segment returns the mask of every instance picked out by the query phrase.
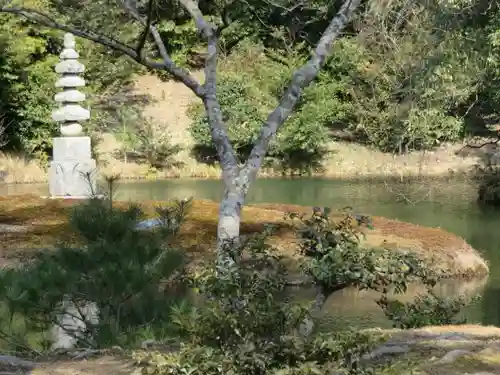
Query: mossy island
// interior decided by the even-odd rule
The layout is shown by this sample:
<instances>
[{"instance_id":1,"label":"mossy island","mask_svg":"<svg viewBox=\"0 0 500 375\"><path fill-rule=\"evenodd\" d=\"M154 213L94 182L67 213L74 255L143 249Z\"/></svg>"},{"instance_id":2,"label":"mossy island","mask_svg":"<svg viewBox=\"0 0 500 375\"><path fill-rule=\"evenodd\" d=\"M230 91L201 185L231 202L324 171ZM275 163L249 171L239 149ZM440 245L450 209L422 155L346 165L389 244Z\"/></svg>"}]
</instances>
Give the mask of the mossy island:
<instances>
[{"instance_id":1,"label":"mossy island","mask_svg":"<svg viewBox=\"0 0 500 375\"><path fill-rule=\"evenodd\" d=\"M438 228L431 228L376 216L373 219L373 230L365 231L367 245L375 247L382 246L393 249L414 252L425 258L433 258L437 270L449 277L482 277L488 274L488 265L478 252L460 237ZM71 208L81 202L77 200L52 200L30 195L0 197L0 222L6 230L2 234L2 262L6 263L29 258L37 249L47 249L53 246L63 238L70 236L67 223ZM242 233L247 234L261 232L266 224L277 225L278 231L271 239L273 243L292 259L295 255L297 239L291 230L289 223L285 222L283 215L287 212L310 213L311 207L280 204L257 204L244 207L242 217ZM179 244L191 257L210 256L216 240L216 226L219 207L217 202L206 200L195 200L181 232ZM153 218L156 207L168 204L168 202L144 201L139 204L149 216ZM7 225L19 226L25 229L9 231ZM115 202L117 207L126 207L130 202Z\"/></svg>"}]
</instances>

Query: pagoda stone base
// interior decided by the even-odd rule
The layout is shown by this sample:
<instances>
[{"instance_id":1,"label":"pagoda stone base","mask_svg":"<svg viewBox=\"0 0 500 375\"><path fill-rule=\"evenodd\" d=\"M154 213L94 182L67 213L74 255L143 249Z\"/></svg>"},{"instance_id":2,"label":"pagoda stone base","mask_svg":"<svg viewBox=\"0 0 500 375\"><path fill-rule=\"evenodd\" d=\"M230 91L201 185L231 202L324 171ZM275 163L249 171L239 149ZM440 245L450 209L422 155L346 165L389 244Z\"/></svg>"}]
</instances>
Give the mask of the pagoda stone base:
<instances>
[{"instance_id":1,"label":"pagoda stone base","mask_svg":"<svg viewBox=\"0 0 500 375\"><path fill-rule=\"evenodd\" d=\"M53 139L53 160L50 164L49 177L49 190L51 198L87 198L96 194L96 162L91 156L91 144L90 137L62 137Z\"/></svg>"}]
</instances>

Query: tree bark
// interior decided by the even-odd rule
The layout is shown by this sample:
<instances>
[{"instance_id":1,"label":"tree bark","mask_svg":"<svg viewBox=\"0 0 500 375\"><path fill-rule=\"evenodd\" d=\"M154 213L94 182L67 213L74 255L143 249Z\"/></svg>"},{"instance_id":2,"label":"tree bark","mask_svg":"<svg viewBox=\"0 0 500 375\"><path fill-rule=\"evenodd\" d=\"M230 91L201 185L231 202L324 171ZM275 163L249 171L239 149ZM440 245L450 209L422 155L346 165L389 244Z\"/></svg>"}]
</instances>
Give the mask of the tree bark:
<instances>
[{"instance_id":1,"label":"tree bark","mask_svg":"<svg viewBox=\"0 0 500 375\"><path fill-rule=\"evenodd\" d=\"M244 200L244 195L235 188L225 188L224 196L220 204L220 210L217 230L218 246L219 248L238 240L240 233L241 210Z\"/></svg>"}]
</instances>

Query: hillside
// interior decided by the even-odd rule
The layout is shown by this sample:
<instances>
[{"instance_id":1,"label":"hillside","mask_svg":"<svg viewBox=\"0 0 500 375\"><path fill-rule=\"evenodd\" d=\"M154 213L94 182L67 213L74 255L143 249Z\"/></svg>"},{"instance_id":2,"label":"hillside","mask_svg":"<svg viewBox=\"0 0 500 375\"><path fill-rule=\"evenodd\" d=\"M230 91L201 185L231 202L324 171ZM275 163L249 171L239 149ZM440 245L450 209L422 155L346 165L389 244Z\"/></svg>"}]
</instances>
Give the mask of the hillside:
<instances>
[{"instance_id":1,"label":"hillside","mask_svg":"<svg viewBox=\"0 0 500 375\"><path fill-rule=\"evenodd\" d=\"M144 107L144 116L151 119L153 124L160 129L166 129L171 136L173 144L179 144L184 148L175 159L183 163L183 167L174 167L165 171L151 171L147 166L116 159L114 153L120 148L120 144L112 134L103 134L98 149L102 172L106 174L120 174L125 179L184 177L207 178L219 178L218 168L199 163L191 156L190 151L193 141L188 130L191 121L187 113L188 105L197 99L194 94L181 83L170 81L164 82L155 76L146 75L136 77L134 91L138 94L145 94L151 97L151 103ZM404 155L385 153L363 145L342 141L331 141L330 146L331 153L324 162L325 171L322 175L326 177L347 179L361 177L380 177L427 176L432 177L445 176L466 171L479 162L485 155L495 152L495 148L472 149L463 147L465 143L445 144L435 151L419 152L414 151ZM0 154L0 171L4 171L4 182L45 182L47 177L46 172L35 162L26 161L23 157L8 156ZM199 71L193 73L199 79L203 79L203 72ZM273 175L273 171L265 170L260 175Z\"/></svg>"}]
</instances>

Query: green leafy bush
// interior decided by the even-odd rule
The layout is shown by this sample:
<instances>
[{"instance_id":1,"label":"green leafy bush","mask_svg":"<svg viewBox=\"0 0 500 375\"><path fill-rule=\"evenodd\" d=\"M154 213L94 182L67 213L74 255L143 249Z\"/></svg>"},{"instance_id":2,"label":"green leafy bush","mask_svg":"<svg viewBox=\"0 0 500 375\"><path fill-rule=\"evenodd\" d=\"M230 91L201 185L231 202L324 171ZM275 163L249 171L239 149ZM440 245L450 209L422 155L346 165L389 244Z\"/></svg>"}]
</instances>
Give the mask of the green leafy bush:
<instances>
[{"instance_id":1,"label":"green leafy bush","mask_svg":"<svg viewBox=\"0 0 500 375\"><path fill-rule=\"evenodd\" d=\"M179 349L168 353L138 353L137 359L143 370L143 374L182 374L205 375L228 374L242 375L269 374L314 374L337 370L353 374L363 374L360 362L361 355L373 347L379 339L366 334L353 332L333 333L304 337L297 334L297 328L308 312L307 307L292 301L286 292L286 270L281 258L265 241L269 233L269 229L263 233L246 238L242 243L226 249L234 261L221 271L214 262L192 275L191 286L199 295L199 306L191 310L181 308L174 310L173 319L185 339Z\"/></svg>"},{"instance_id":2,"label":"green leafy bush","mask_svg":"<svg viewBox=\"0 0 500 375\"><path fill-rule=\"evenodd\" d=\"M464 135L464 120L458 110L461 106L469 107L484 75L484 57L479 56L471 41L467 41L461 36L464 31L462 22L451 4L438 1L428 1L425 5L416 3L406 7L400 2L370 5L358 20L357 33L354 37L345 37L336 42L333 62L327 70L334 78L343 73L347 76L344 100L351 105L352 111L344 129L358 141L362 141L381 150L391 152L405 152L414 149L431 149L445 142L454 142Z\"/></svg>"},{"instance_id":3,"label":"green leafy bush","mask_svg":"<svg viewBox=\"0 0 500 375\"><path fill-rule=\"evenodd\" d=\"M470 298L463 297L455 298L441 298L437 296L431 291L426 295L417 296L414 302L405 303L395 300L390 300L384 295L377 303L383 310L385 314L393 323L393 327L404 329L419 328L424 326L462 324L467 323L466 319L457 319L456 317L465 306L472 302Z\"/></svg>"},{"instance_id":4,"label":"green leafy bush","mask_svg":"<svg viewBox=\"0 0 500 375\"><path fill-rule=\"evenodd\" d=\"M400 328L414 328L426 325L441 325L459 323L455 318L462 308L472 301L464 297L454 299L440 298L431 290L441 276L433 271L429 263L412 254L385 249L367 249L362 246L363 228L371 229L373 225L371 218L348 211L334 218L329 208L315 207L311 217L292 213L286 216L299 220L298 234L300 239L300 249L305 258L303 265L305 271L320 289L318 304L323 303L331 293L349 287L354 287L361 290L368 289L380 292L382 296L376 301L389 319L393 321L394 326ZM397 294L406 292L408 284L413 281L421 281L428 289L428 294L417 297L415 301L406 304L387 297L388 293L393 292Z\"/></svg>"},{"instance_id":5,"label":"green leafy bush","mask_svg":"<svg viewBox=\"0 0 500 375\"><path fill-rule=\"evenodd\" d=\"M325 297L336 291L349 287L355 287L359 289L370 289L385 293L393 290L398 293L406 292L408 282L415 280L422 280L428 284L434 285L438 276L430 269L429 264L413 254L381 248L365 248L361 241L364 235L363 227L372 228L372 221L370 217L362 215L358 215L348 211L335 217L327 207L321 209L317 207L310 216L293 213L286 214L288 218L295 219L299 221L298 232L300 243L300 253L305 256L303 264L304 271L309 275L320 288Z\"/></svg>"},{"instance_id":6,"label":"green leafy bush","mask_svg":"<svg viewBox=\"0 0 500 375\"><path fill-rule=\"evenodd\" d=\"M247 88L248 84L244 80L240 78L229 76L223 76L219 78L218 87L218 96L223 112L223 116L228 128L229 137L232 143L234 149L241 161L247 158L251 150L252 144L257 138L261 127L265 118L262 109L258 103L253 103L250 99ZM199 159L212 163L216 161L216 153L212 143L210 129L206 115L199 112L193 112L194 120L190 130L192 136L196 144L195 151L198 155Z\"/></svg>"},{"instance_id":7,"label":"green leafy bush","mask_svg":"<svg viewBox=\"0 0 500 375\"><path fill-rule=\"evenodd\" d=\"M61 316L68 313L68 303L76 307L77 313L73 313L78 325L85 328L82 336L76 337L79 344L92 347L107 347L115 344L122 345L131 344L137 340L164 335L169 324L170 308L177 299L176 284L181 285L176 281L183 264L183 254L169 246L169 239L176 235L186 209L186 203L180 202L168 208L159 209L163 219L161 227L153 231L136 231L135 226L143 214L139 207L133 205L124 210L113 207L105 200L93 199L74 208L69 223L83 245L77 248L62 245L55 250L42 252L31 262L17 269L2 270L0 298L10 313L22 317L31 331L46 332L54 325L59 326L68 336L77 336L73 326L61 327ZM93 302L98 306L98 319L89 315L97 313L80 311Z\"/></svg>"}]
</instances>

